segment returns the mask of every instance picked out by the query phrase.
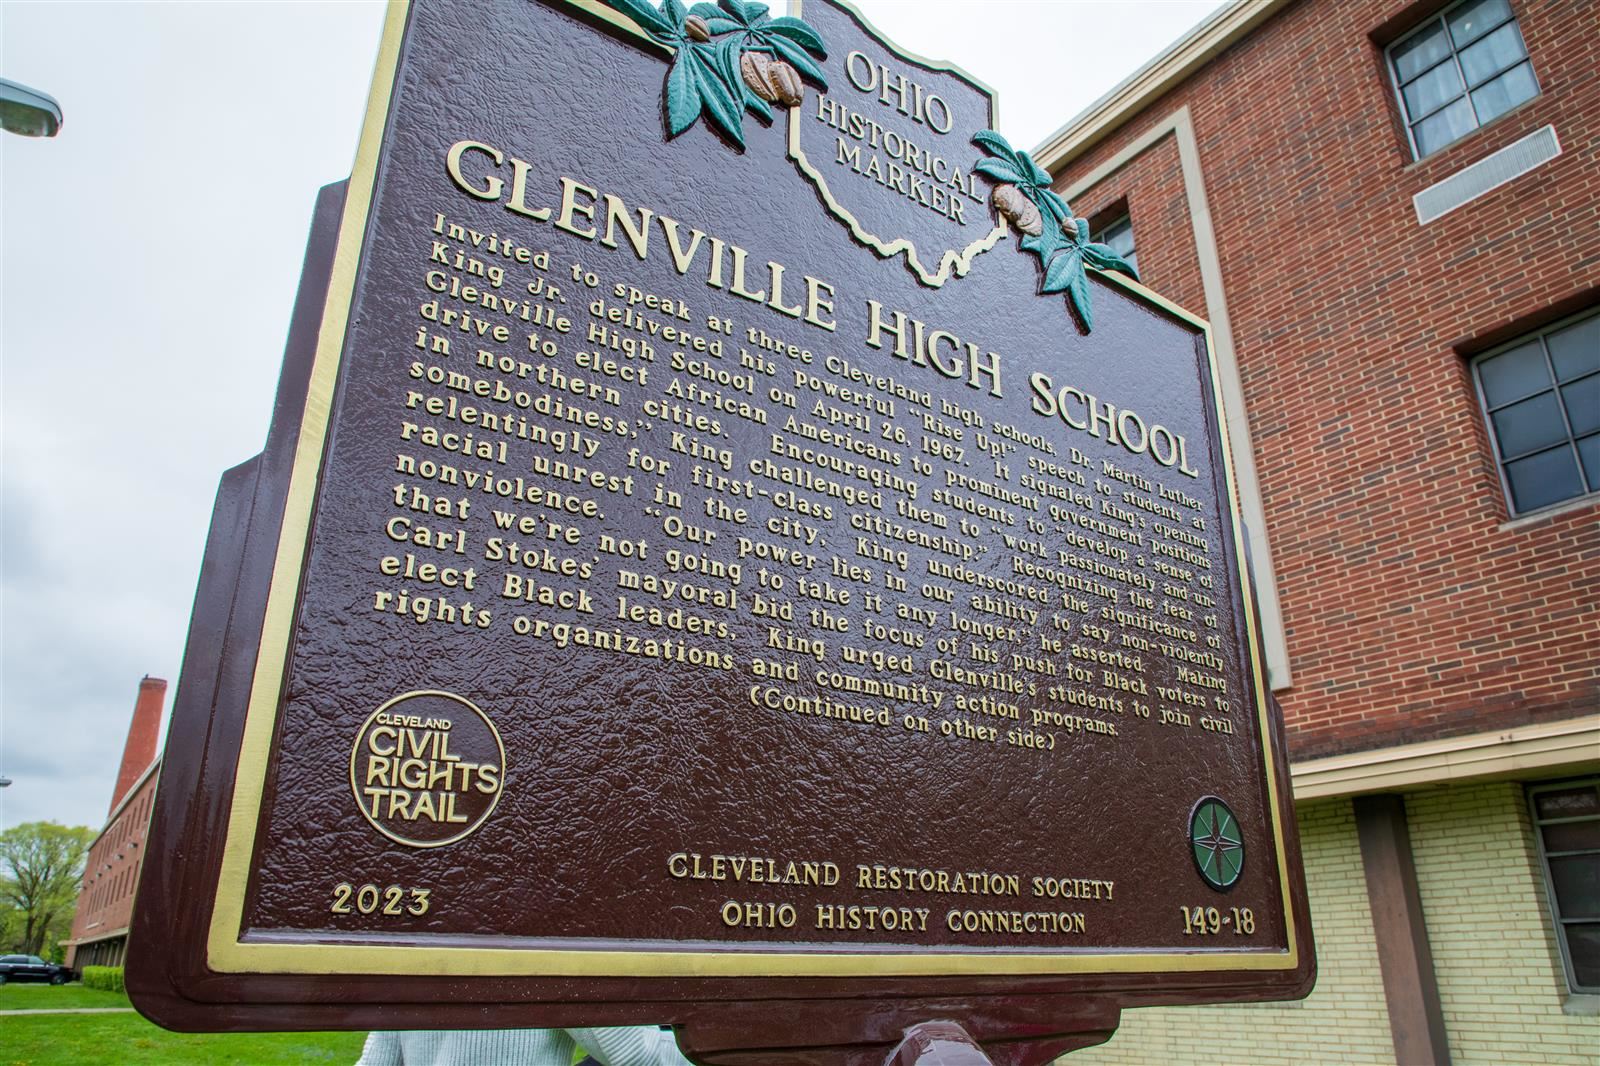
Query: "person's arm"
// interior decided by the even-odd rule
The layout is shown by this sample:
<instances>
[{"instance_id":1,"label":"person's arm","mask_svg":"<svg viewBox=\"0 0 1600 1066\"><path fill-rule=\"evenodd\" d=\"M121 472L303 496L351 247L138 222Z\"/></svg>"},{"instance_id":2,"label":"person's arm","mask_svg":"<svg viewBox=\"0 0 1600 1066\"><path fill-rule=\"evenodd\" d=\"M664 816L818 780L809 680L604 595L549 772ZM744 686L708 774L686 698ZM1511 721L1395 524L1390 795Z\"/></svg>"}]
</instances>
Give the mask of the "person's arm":
<instances>
[{"instance_id":1,"label":"person's arm","mask_svg":"<svg viewBox=\"0 0 1600 1066\"><path fill-rule=\"evenodd\" d=\"M401 1048L397 1033L392 1032L374 1031L369 1033L356 1066L402 1066Z\"/></svg>"},{"instance_id":2,"label":"person's arm","mask_svg":"<svg viewBox=\"0 0 1600 1066\"><path fill-rule=\"evenodd\" d=\"M574 1040L566 1031L559 1029L522 1029L518 1030L439 1030L376 1032L370 1034L357 1066L568 1066L573 1055Z\"/></svg>"},{"instance_id":3,"label":"person's arm","mask_svg":"<svg viewBox=\"0 0 1600 1066\"><path fill-rule=\"evenodd\" d=\"M566 1030L580 1046L604 1066L692 1066L679 1051L671 1032L648 1026L604 1028L575 1028Z\"/></svg>"}]
</instances>

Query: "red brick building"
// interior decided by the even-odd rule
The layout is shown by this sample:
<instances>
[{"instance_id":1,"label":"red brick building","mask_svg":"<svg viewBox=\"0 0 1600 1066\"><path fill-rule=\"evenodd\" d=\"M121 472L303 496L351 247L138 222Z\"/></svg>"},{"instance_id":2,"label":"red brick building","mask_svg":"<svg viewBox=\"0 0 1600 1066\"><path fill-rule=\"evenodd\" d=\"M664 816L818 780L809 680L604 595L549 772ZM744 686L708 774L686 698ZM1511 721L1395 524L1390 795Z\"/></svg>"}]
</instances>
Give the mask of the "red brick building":
<instances>
[{"instance_id":1,"label":"red brick building","mask_svg":"<svg viewBox=\"0 0 1600 1066\"><path fill-rule=\"evenodd\" d=\"M1145 284L1212 321L1257 571L1274 686L1286 714L1323 966L1319 990L1291 1021L1273 1017L1274 1046L1217 1044L1248 1061L1590 1061L1600 1038L1600 764L1600 568L1600 5L1581 0L1254 0L1224 8L1048 140L1035 154L1066 198L1104 239L1133 250ZM1161 1022L1139 1023L1097 1055L1147 1062L1211 1040L1192 1015L1169 1044Z\"/></svg>"},{"instance_id":2,"label":"red brick building","mask_svg":"<svg viewBox=\"0 0 1600 1066\"><path fill-rule=\"evenodd\" d=\"M66 955L66 965L76 969L89 965L121 965L158 777L157 747L167 682L146 676L141 682L105 827L90 847Z\"/></svg>"}]
</instances>

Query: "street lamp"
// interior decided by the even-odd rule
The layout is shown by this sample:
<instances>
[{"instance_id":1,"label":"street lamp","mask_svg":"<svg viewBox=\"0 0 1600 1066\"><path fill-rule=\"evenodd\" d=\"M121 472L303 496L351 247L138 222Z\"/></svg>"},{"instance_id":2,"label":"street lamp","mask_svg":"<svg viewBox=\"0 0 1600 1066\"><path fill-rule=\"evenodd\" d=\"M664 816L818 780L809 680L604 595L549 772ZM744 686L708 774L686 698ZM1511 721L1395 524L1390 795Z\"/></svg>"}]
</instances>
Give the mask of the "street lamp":
<instances>
[{"instance_id":1,"label":"street lamp","mask_svg":"<svg viewBox=\"0 0 1600 1066\"><path fill-rule=\"evenodd\" d=\"M54 137L61 127L63 118L60 106L54 98L44 93L0 77L0 126L10 132L33 137Z\"/></svg>"}]
</instances>

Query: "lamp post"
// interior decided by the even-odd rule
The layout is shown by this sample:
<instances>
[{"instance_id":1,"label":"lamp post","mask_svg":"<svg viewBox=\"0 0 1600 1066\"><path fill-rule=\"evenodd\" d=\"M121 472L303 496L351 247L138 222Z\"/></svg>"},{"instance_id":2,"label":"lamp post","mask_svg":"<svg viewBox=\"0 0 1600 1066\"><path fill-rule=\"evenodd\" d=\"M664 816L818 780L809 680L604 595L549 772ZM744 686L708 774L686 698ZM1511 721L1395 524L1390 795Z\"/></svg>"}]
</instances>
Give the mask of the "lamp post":
<instances>
[{"instance_id":1,"label":"lamp post","mask_svg":"<svg viewBox=\"0 0 1600 1066\"><path fill-rule=\"evenodd\" d=\"M54 137L63 123L61 107L55 99L47 94L0 77L0 126L10 132L33 137Z\"/></svg>"}]
</instances>

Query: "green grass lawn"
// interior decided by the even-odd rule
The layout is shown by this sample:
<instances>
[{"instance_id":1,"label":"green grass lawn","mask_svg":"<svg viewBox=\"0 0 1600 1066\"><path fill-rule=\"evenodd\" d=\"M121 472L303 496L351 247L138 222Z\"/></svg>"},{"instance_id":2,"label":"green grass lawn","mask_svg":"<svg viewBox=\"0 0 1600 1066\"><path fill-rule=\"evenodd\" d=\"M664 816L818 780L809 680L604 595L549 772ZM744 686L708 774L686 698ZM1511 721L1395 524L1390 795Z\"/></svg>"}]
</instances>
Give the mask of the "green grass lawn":
<instances>
[{"instance_id":1,"label":"green grass lawn","mask_svg":"<svg viewBox=\"0 0 1600 1066\"><path fill-rule=\"evenodd\" d=\"M0 1066L95 1066L274 1066L305 1063L350 1066L358 1059L366 1033L175 1034L161 1029L136 1014L80 1014L4 1016L4 1012L26 1009L128 1007L126 996L69 985L60 987L8 984L0 987Z\"/></svg>"},{"instance_id":2,"label":"green grass lawn","mask_svg":"<svg viewBox=\"0 0 1600 1066\"><path fill-rule=\"evenodd\" d=\"M86 988L77 983L58 986L29 983L8 983L0 986L0 1012L28 1009L128 1008L132 1006L124 994Z\"/></svg>"}]
</instances>

